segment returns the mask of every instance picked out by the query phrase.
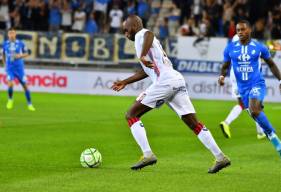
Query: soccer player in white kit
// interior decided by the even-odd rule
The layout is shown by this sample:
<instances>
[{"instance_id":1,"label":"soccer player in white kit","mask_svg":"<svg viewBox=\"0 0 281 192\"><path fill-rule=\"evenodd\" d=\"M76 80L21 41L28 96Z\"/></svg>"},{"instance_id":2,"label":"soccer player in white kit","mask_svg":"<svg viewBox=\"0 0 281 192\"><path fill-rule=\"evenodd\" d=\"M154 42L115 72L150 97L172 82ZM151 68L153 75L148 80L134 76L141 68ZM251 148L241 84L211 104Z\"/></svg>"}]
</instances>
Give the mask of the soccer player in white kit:
<instances>
[{"instance_id":1,"label":"soccer player in white kit","mask_svg":"<svg viewBox=\"0 0 281 192\"><path fill-rule=\"evenodd\" d=\"M154 108L160 107L164 103L168 104L179 116L183 120L185 124L191 128L198 138L209 151L213 154L216 159L215 163L208 171L208 173L215 173L228 166L231 164L230 160L224 154L218 146L210 132L203 124L198 121L195 114L195 110L189 98L184 78L180 73L173 69L172 64L163 50L159 42L156 38L153 33L148 30L143 28L142 21L137 15L130 15L123 24L123 29L127 38L135 42L135 47L137 56L140 60L142 69L130 77L123 80L114 82L112 86L113 90L118 91L122 90L127 85L143 79L147 77L150 77L153 83L137 98L135 102L126 114L126 118L130 127L133 136L143 153L142 159L130 168L134 170L137 170L149 165L155 164L158 161L149 144L144 126L140 119L142 115Z\"/></svg>"},{"instance_id":2,"label":"soccer player in white kit","mask_svg":"<svg viewBox=\"0 0 281 192\"><path fill-rule=\"evenodd\" d=\"M226 138L231 138L230 124L237 118L238 118L242 111L245 109L240 95L238 91L237 82L232 68L231 66L230 75L230 80L232 87L232 96L233 98L237 98L238 102L238 104L234 106L228 115L225 120L220 123L220 126L223 133ZM266 137L262 129L257 122L255 122L256 126L257 136L258 139L262 139ZM232 42L239 41L239 38L237 34L232 38Z\"/></svg>"}]
</instances>

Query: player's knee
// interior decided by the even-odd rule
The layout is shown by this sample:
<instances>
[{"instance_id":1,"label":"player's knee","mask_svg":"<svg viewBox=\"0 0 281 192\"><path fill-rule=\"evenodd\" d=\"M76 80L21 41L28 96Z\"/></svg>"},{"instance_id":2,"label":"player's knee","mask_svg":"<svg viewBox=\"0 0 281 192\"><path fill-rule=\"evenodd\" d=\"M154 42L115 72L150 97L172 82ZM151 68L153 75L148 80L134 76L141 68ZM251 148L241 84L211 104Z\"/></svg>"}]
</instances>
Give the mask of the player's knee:
<instances>
[{"instance_id":1,"label":"player's knee","mask_svg":"<svg viewBox=\"0 0 281 192\"><path fill-rule=\"evenodd\" d=\"M13 82L8 82L8 87L12 88L13 86Z\"/></svg>"},{"instance_id":2,"label":"player's knee","mask_svg":"<svg viewBox=\"0 0 281 192\"><path fill-rule=\"evenodd\" d=\"M198 123L198 121L196 117L194 116L196 115L190 114L186 114L188 115L183 115L181 118L185 123L191 130L194 130Z\"/></svg>"},{"instance_id":3,"label":"player's knee","mask_svg":"<svg viewBox=\"0 0 281 192\"><path fill-rule=\"evenodd\" d=\"M129 110L125 115L125 118L127 121L135 117Z\"/></svg>"},{"instance_id":4,"label":"player's knee","mask_svg":"<svg viewBox=\"0 0 281 192\"><path fill-rule=\"evenodd\" d=\"M252 116L255 117L259 116L259 115L261 111L262 110L256 109L251 109L250 111Z\"/></svg>"}]
</instances>

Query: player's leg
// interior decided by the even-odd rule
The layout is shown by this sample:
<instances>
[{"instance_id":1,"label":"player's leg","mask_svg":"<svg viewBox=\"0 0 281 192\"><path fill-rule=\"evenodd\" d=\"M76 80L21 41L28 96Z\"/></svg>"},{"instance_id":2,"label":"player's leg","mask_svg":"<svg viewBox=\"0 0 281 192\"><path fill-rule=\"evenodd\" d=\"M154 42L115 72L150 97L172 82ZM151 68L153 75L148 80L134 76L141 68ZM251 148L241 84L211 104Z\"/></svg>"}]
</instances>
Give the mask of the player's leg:
<instances>
[{"instance_id":1,"label":"player's leg","mask_svg":"<svg viewBox=\"0 0 281 192\"><path fill-rule=\"evenodd\" d=\"M259 124L256 122L255 121L257 134L257 139L262 139L266 138L266 136L263 131Z\"/></svg>"},{"instance_id":2,"label":"player's leg","mask_svg":"<svg viewBox=\"0 0 281 192\"><path fill-rule=\"evenodd\" d=\"M262 128L264 132L267 136L277 151L278 151L280 155L281 157L281 142L277 135L276 136L275 130L271 124L263 111L262 106L261 100L258 98L256 98L250 97L249 102L249 109L252 116L255 120Z\"/></svg>"},{"instance_id":3,"label":"player's leg","mask_svg":"<svg viewBox=\"0 0 281 192\"><path fill-rule=\"evenodd\" d=\"M126 119L130 128L131 128L132 135L133 135L136 141L140 147L143 153L144 157L147 157L151 155L152 153L152 151L148 142L145 129L143 124L140 119L141 116L147 112L151 110L151 108L147 106L144 105L138 101L136 101L129 110L126 114Z\"/></svg>"},{"instance_id":4,"label":"player's leg","mask_svg":"<svg viewBox=\"0 0 281 192\"><path fill-rule=\"evenodd\" d=\"M231 163L228 157L226 157L217 144L214 139L211 133L206 127L206 126L200 123L197 119L195 114L187 114L182 116L182 119L188 127L190 127L204 146L213 154L216 160L216 163L210 168L209 169L208 173L215 173L226 167L230 165Z\"/></svg>"},{"instance_id":5,"label":"player's leg","mask_svg":"<svg viewBox=\"0 0 281 192\"><path fill-rule=\"evenodd\" d=\"M22 84L23 87L25 92L25 96L28 104L28 109L31 111L35 111L36 110L33 105L31 99L31 94L29 89L26 83Z\"/></svg>"},{"instance_id":6,"label":"player's leg","mask_svg":"<svg viewBox=\"0 0 281 192\"><path fill-rule=\"evenodd\" d=\"M159 85L152 84L145 92L140 94L136 101L126 114L126 118L130 127L132 135L140 147L143 153L143 157L135 164L130 168L134 170L140 169L146 166L154 164L158 161L156 157L153 153L150 147L147 137L144 125L143 124L140 119L142 115L154 108L157 107L158 103L159 103L158 99L164 101L163 99L167 94L167 89L165 86L164 88Z\"/></svg>"},{"instance_id":7,"label":"player's leg","mask_svg":"<svg viewBox=\"0 0 281 192\"><path fill-rule=\"evenodd\" d=\"M8 99L7 106L6 104L7 109L12 109L13 107L13 81L9 80L8 81Z\"/></svg>"},{"instance_id":8,"label":"player's leg","mask_svg":"<svg viewBox=\"0 0 281 192\"><path fill-rule=\"evenodd\" d=\"M170 101L168 101L168 105L178 114L187 126L191 128L198 138L207 149L215 156L216 160L216 164L212 167L209 169L209 173L215 173L219 171L221 169L229 165L230 165L230 161L223 153L216 143L210 131L202 124L198 121L195 114L195 110L190 100L187 92L186 89L180 89L180 90L176 92L176 93Z\"/></svg>"},{"instance_id":9,"label":"player's leg","mask_svg":"<svg viewBox=\"0 0 281 192\"><path fill-rule=\"evenodd\" d=\"M137 98L137 100L127 113L126 118L131 128L131 131L136 141L139 145L143 153L143 158L138 162L130 168L135 170L153 164L157 162L157 158L153 153L149 145L144 126L140 119L141 116L152 109L160 106L165 103L166 98L169 97L172 92L172 88L169 84L171 82L161 82L163 83L153 84L143 93Z\"/></svg>"},{"instance_id":10,"label":"player's leg","mask_svg":"<svg viewBox=\"0 0 281 192\"><path fill-rule=\"evenodd\" d=\"M27 85L26 78L24 74L24 70L23 69L19 69L21 70L18 70L16 75L18 80L19 80L24 90L26 99L27 100L28 108L31 111L35 111L35 109L33 105L32 104L31 98L31 94L29 89Z\"/></svg>"},{"instance_id":11,"label":"player's leg","mask_svg":"<svg viewBox=\"0 0 281 192\"><path fill-rule=\"evenodd\" d=\"M143 104L139 101L136 101L129 110L126 114L126 119L131 130L131 132L135 140L141 149L143 153L143 157L141 158L139 162L138 162L130 168L134 170L140 169L148 165L151 165L157 162L156 156L153 153L149 144L144 126L140 119L141 116L152 109L152 108L149 107Z\"/></svg>"},{"instance_id":12,"label":"player's leg","mask_svg":"<svg viewBox=\"0 0 281 192\"><path fill-rule=\"evenodd\" d=\"M13 85L14 87L13 82L15 77L13 71L9 71L8 69L7 73L8 85L8 91L7 89L8 95L8 101L6 107L8 109L12 109L13 107Z\"/></svg>"},{"instance_id":13,"label":"player's leg","mask_svg":"<svg viewBox=\"0 0 281 192\"><path fill-rule=\"evenodd\" d=\"M241 100L240 96L238 99L238 103L240 104L235 105L230 112L225 120L220 123L220 126L223 133L226 138L231 138L231 134L230 127L229 125L240 115L244 108L243 103Z\"/></svg>"}]
</instances>

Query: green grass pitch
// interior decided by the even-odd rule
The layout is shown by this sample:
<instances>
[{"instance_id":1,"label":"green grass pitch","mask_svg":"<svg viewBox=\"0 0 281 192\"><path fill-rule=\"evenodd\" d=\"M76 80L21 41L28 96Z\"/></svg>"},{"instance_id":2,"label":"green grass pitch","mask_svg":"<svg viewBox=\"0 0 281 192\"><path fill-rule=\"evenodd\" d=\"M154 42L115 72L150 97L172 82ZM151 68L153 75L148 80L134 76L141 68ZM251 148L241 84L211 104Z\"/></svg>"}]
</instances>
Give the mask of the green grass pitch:
<instances>
[{"instance_id":1,"label":"green grass pitch","mask_svg":"<svg viewBox=\"0 0 281 192\"><path fill-rule=\"evenodd\" d=\"M232 166L214 175L207 174L207 169L213 164L213 157L201 144L194 134L184 125L174 112L166 106L145 115L142 119L147 131L151 146L158 158L158 163L140 171L132 171L128 168L138 160L141 153L132 137L124 117L125 112L134 100L134 97L96 96L80 95L48 94L32 94L37 112L29 112L26 108L24 94L20 93L15 94L14 110L7 111L5 107L6 103L6 92L0 92L0 192L66 192L70 191L81 192L98 192L115 191L119 192L162 191L202 191L215 192L219 191L276 192L281 192L281 160L271 145L267 140L257 140L254 123L245 112L232 125L232 139L224 138L218 126L219 122L224 119L235 102L193 100L199 119L206 124L223 150L232 160ZM101 167L96 169L82 168L79 161L80 153L88 147L95 147L102 153L103 163ZM281 104L265 103L265 110L271 122L277 128L277 132L281 137Z\"/></svg>"}]
</instances>

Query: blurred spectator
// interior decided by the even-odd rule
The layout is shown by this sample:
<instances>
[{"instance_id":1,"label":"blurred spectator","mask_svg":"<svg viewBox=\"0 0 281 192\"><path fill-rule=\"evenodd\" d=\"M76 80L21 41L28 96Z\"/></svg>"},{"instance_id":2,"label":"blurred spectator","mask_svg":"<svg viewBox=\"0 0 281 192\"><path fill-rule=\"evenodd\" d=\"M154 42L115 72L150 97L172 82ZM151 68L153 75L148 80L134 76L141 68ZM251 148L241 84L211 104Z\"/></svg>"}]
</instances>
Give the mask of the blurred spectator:
<instances>
[{"instance_id":1,"label":"blurred spectator","mask_svg":"<svg viewBox=\"0 0 281 192\"><path fill-rule=\"evenodd\" d=\"M83 2L85 7L84 10L88 16L89 15L92 14L93 10L93 8L94 0L83 0L85 1L81 1L79 2Z\"/></svg>"},{"instance_id":2,"label":"blurred spectator","mask_svg":"<svg viewBox=\"0 0 281 192\"><path fill-rule=\"evenodd\" d=\"M136 13L136 11L135 2L132 0L128 2L127 13L127 15L132 15Z\"/></svg>"},{"instance_id":3,"label":"blurred spectator","mask_svg":"<svg viewBox=\"0 0 281 192\"><path fill-rule=\"evenodd\" d=\"M281 39L281 2L278 7L277 5L273 10L272 17L272 23L271 38L274 39Z\"/></svg>"},{"instance_id":4,"label":"blurred spectator","mask_svg":"<svg viewBox=\"0 0 281 192\"><path fill-rule=\"evenodd\" d=\"M230 20L227 32L227 36L225 37L229 37L227 38L232 39L236 33L236 27L235 22L232 18L232 20Z\"/></svg>"},{"instance_id":5,"label":"blurred spectator","mask_svg":"<svg viewBox=\"0 0 281 192\"><path fill-rule=\"evenodd\" d=\"M207 13L209 18L210 25L211 25L213 29L213 34L211 35L221 35L220 32L224 31L220 28L222 28L222 21L223 9L222 5L217 2L217 0L206 0L206 4L204 8L204 9Z\"/></svg>"},{"instance_id":6,"label":"blurred spectator","mask_svg":"<svg viewBox=\"0 0 281 192\"><path fill-rule=\"evenodd\" d=\"M3 30L10 28L10 20L9 11L8 0L2 0L0 3L0 29L5 29Z\"/></svg>"},{"instance_id":7,"label":"blurred spectator","mask_svg":"<svg viewBox=\"0 0 281 192\"><path fill-rule=\"evenodd\" d=\"M94 0L94 11L96 16L96 20L100 31L103 32L105 31L106 16L108 5L111 0Z\"/></svg>"},{"instance_id":8,"label":"blurred spectator","mask_svg":"<svg viewBox=\"0 0 281 192\"><path fill-rule=\"evenodd\" d=\"M170 35L174 36L176 33L179 26L180 13L180 9L177 8L175 4L172 4L172 5L169 12L170 12L170 15L168 16L169 20L168 27L169 25L169 31Z\"/></svg>"},{"instance_id":9,"label":"blurred spectator","mask_svg":"<svg viewBox=\"0 0 281 192\"><path fill-rule=\"evenodd\" d=\"M255 38L259 40L265 39L264 38L265 26L265 22L263 18L262 18L258 20L257 20L253 28L253 38Z\"/></svg>"},{"instance_id":10,"label":"blurred spectator","mask_svg":"<svg viewBox=\"0 0 281 192\"><path fill-rule=\"evenodd\" d=\"M72 11L69 0L63 0L62 7L61 11L62 19L61 25L63 30L65 31L69 31L71 30L72 20Z\"/></svg>"},{"instance_id":11,"label":"blurred spectator","mask_svg":"<svg viewBox=\"0 0 281 192\"><path fill-rule=\"evenodd\" d=\"M11 26L24 30L57 31L61 28L66 31L70 31L73 25L75 31L87 31L91 33L96 30L95 24L97 24L98 32L103 33L108 31L113 32L119 32L121 21L121 11L123 18L131 14L138 14L143 20L144 26L157 33L161 33L161 37L166 35L169 30L169 36L175 36L178 32L183 35L195 35L201 37L219 36L232 37L235 30L235 23L240 20L249 20L253 26L254 33L255 38L266 38L281 39L281 0L196 0L9 0L0 0L0 28L5 29ZM81 9L82 21L77 16L74 21L75 10L79 9L83 5L83 12ZM94 26L94 30L85 29L85 25L90 26ZM115 5L119 5L119 9L117 12ZM166 18L168 18L168 30L167 27ZM92 19L92 13L96 16ZM86 14L88 18L86 25ZM79 27L76 30L77 22Z\"/></svg>"},{"instance_id":12,"label":"blurred spectator","mask_svg":"<svg viewBox=\"0 0 281 192\"><path fill-rule=\"evenodd\" d=\"M147 26L147 24L150 14L150 7L146 0L139 0L138 2L137 11L137 15L142 19L144 28L148 27Z\"/></svg>"},{"instance_id":13,"label":"blurred spectator","mask_svg":"<svg viewBox=\"0 0 281 192\"><path fill-rule=\"evenodd\" d=\"M120 29L122 24L123 12L117 5L114 5L112 10L111 10L109 14L110 22L110 28L109 32L112 33L120 33Z\"/></svg>"},{"instance_id":14,"label":"blurred spectator","mask_svg":"<svg viewBox=\"0 0 281 192\"><path fill-rule=\"evenodd\" d=\"M193 0L192 9L192 15L194 18L196 23L199 23L200 19L201 19L202 13L203 8L201 7L203 7L201 1L202 0Z\"/></svg>"},{"instance_id":15,"label":"blurred spectator","mask_svg":"<svg viewBox=\"0 0 281 192\"><path fill-rule=\"evenodd\" d=\"M23 1L22 3L22 0L17 0L12 3L10 12L11 22L12 26L17 29L21 27L20 18L20 9L22 5Z\"/></svg>"},{"instance_id":16,"label":"blurred spectator","mask_svg":"<svg viewBox=\"0 0 281 192\"><path fill-rule=\"evenodd\" d=\"M151 16L157 16L160 12L161 6L161 2L159 1L152 1L151 4Z\"/></svg>"},{"instance_id":17,"label":"blurred spectator","mask_svg":"<svg viewBox=\"0 0 281 192\"><path fill-rule=\"evenodd\" d=\"M180 21L179 19L180 24L183 24L184 23L186 18L190 18L192 16L191 13L191 8L194 3L194 0L173 0L173 2L180 10ZM197 9L196 11L198 11ZM199 1L200 3L200 0Z\"/></svg>"},{"instance_id":18,"label":"blurred spectator","mask_svg":"<svg viewBox=\"0 0 281 192\"><path fill-rule=\"evenodd\" d=\"M34 30L41 31L47 31L48 29L48 6L45 0L37 0L37 1L34 6L35 6L33 10L32 17L34 20L33 27L34 25Z\"/></svg>"},{"instance_id":19,"label":"blurred spectator","mask_svg":"<svg viewBox=\"0 0 281 192\"><path fill-rule=\"evenodd\" d=\"M83 5L80 5L78 9L74 12L74 16L73 20L74 20L72 27L72 30L76 32L80 32L84 31L85 24L86 20L86 14L83 10Z\"/></svg>"},{"instance_id":20,"label":"blurred spectator","mask_svg":"<svg viewBox=\"0 0 281 192\"><path fill-rule=\"evenodd\" d=\"M92 13L90 14L85 26L85 32L90 34L91 36L99 31L98 26L95 20L95 15L96 14Z\"/></svg>"},{"instance_id":21,"label":"blurred spectator","mask_svg":"<svg viewBox=\"0 0 281 192\"><path fill-rule=\"evenodd\" d=\"M213 25L211 25L209 16L206 11L203 11L203 15L201 21L199 23L199 31L198 36L201 37L206 37L215 36Z\"/></svg>"},{"instance_id":22,"label":"blurred spectator","mask_svg":"<svg viewBox=\"0 0 281 192\"><path fill-rule=\"evenodd\" d=\"M49 0L49 11L50 9L49 16L49 30L54 32L58 31L61 23L61 15L60 11L61 5L61 1L59 0Z\"/></svg>"},{"instance_id":23,"label":"blurred spectator","mask_svg":"<svg viewBox=\"0 0 281 192\"><path fill-rule=\"evenodd\" d=\"M167 38L168 38L169 34L168 22L168 18L166 17L163 19L165 20L161 20L159 26L159 38L163 45L163 41Z\"/></svg>"},{"instance_id":24,"label":"blurred spectator","mask_svg":"<svg viewBox=\"0 0 281 192\"><path fill-rule=\"evenodd\" d=\"M193 28L194 24L195 25L194 21L195 22L193 18L189 18L191 19L186 19L185 23L181 26L179 32L181 36L192 36L194 35Z\"/></svg>"}]
</instances>

